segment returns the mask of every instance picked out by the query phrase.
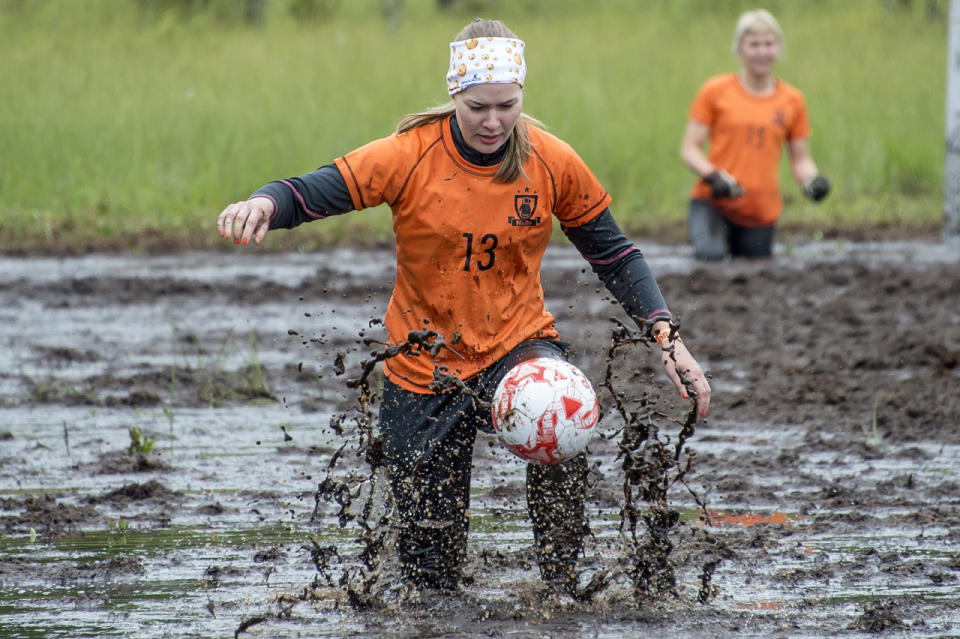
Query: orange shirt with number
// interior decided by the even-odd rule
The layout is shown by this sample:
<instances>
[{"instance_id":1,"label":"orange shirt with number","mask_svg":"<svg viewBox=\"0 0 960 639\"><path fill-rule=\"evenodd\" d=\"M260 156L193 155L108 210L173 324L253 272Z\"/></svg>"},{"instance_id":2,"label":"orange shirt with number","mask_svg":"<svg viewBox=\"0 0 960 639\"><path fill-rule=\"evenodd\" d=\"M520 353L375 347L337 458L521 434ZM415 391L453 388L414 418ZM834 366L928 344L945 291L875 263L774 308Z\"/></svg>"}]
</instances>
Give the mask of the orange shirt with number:
<instances>
[{"instance_id":1,"label":"orange shirt with number","mask_svg":"<svg viewBox=\"0 0 960 639\"><path fill-rule=\"evenodd\" d=\"M397 263L396 282L384 319L391 345L406 342L409 332L426 328L437 331L454 352L442 348L435 358L424 350L415 355L402 354L385 361L384 372L392 382L410 391L427 393L436 366L465 380L492 364L525 339L557 337L553 317L544 306L540 274L541 260L550 238L553 215L565 226L579 226L593 219L607 208L612 199L586 165L568 144L536 127L527 126L533 148L520 177L512 183L493 182L497 167L476 166L466 161L454 147L450 117L369 143L335 161L357 210L386 203L392 208Z\"/></svg>"},{"instance_id":2,"label":"orange shirt with number","mask_svg":"<svg viewBox=\"0 0 960 639\"><path fill-rule=\"evenodd\" d=\"M749 227L771 226L778 219L783 206L779 182L779 162L784 142L809 138L811 131L804 98L798 89L777 78L774 92L763 97L745 91L736 72L713 77L706 81L694 99L688 117L710 128L708 159L714 166L731 174L745 190L745 195L735 199L710 197L710 185L698 180L691 193L691 198L708 200L734 223Z\"/></svg>"}]
</instances>

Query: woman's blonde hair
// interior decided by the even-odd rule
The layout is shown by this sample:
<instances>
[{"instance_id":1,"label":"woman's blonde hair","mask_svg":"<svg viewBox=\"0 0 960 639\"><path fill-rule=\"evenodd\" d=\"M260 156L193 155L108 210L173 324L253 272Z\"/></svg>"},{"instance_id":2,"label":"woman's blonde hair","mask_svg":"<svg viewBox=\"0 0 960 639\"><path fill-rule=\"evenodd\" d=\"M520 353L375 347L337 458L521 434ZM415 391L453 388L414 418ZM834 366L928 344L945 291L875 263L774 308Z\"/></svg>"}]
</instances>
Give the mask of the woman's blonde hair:
<instances>
[{"instance_id":1,"label":"woman's blonde hair","mask_svg":"<svg viewBox=\"0 0 960 639\"><path fill-rule=\"evenodd\" d=\"M782 45L784 44L784 38L782 30L778 22L770 12L764 9L755 9L744 13L738 18L734 32L732 46L733 54L737 54L742 40L747 34L768 33L774 34Z\"/></svg>"},{"instance_id":2,"label":"woman's blonde hair","mask_svg":"<svg viewBox=\"0 0 960 639\"><path fill-rule=\"evenodd\" d=\"M543 124L531 116L521 113L507 141L507 150L494 176L494 181L505 183L514 182L523 172L523 166L532 151L527 125L537 126L543 128ZM477 18L461 30L455 37L454 41L460 41L476 37L500 37L519 38L503 22L496 20L488 20ZM455 105L452 100L445 104L404 116L398 124L396 132L399 134L423 125L430 124L446 118L455 112Z\"/></svg>"}]
</instances>

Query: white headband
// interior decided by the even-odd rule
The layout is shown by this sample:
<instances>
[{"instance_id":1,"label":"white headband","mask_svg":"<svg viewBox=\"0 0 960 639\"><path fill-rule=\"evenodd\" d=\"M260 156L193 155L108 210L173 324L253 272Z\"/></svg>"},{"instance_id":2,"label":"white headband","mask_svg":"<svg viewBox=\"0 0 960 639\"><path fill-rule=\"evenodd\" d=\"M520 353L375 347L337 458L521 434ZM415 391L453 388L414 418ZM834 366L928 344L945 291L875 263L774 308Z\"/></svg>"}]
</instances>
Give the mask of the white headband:
<instances>
[{"instance_id":1,"label":"white headband","mask_svg":"<svg viewBox=\"0 0 960 639\"><path fill-rule=\"evenodd\" d=\"M448 92L451 96L473 85L486 83L503 84L515 83L522 87L525 79L526 71L524 52L525 43L517 38L483 37L450 43L450 64L447 76Z\"/></svg>"}]
</instances>

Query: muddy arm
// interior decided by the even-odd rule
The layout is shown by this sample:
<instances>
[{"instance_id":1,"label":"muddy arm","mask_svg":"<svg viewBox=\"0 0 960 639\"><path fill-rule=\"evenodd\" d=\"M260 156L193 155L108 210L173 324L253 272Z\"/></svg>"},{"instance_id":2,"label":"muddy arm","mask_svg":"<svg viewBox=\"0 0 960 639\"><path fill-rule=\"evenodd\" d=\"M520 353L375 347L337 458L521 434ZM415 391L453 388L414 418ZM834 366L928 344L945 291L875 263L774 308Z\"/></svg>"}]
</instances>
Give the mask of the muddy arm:
<instances>
[{"instance_id":1,"label":"muddy arm","mask_svg":"<svg viewBox=\"0 0 960 639\"><path fill-rule=\"evenodd\" d=\"M609 210L605 211L591 222L578 227L563 227L564 232L608 289L644 333L653 336L652 328L668 329L671 315L654 276L639 248L628 240L619 228ZM662 349L661 360L667 374L683 398L693 399L701 416L708 415L711 388L701 367L689 352L676 332L669 329L660 344ZM694 394L691 398L688 389Z\"/></svg>"},{"instance_id":2,"label":"muddy arm","mask_svg":"<svg viewBox=\"0 0 960 639\"><path fill-rule=\"evenodd\" d=\"M654 276L640 249L625 237L608 208L592 221L577 227L563 227L564 232L600 279L642 331L649 332L652 322L659 319L670 319L671 315Z\"/></svg>"}]
</instances>

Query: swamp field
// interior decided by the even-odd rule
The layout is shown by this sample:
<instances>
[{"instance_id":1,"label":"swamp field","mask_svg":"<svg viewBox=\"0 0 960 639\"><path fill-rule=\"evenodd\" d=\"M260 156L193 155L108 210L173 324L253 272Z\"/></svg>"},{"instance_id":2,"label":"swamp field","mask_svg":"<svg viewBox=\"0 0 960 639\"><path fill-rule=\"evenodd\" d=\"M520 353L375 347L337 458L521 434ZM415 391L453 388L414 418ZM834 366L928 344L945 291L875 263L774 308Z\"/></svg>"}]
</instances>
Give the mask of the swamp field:
<instances>
[{"instance_id":1,"label":"swamp field","mask_svg":"<svg viewBox=\"0 0 960 639\"><path fill-rule=\"evenodd\" d=\"M960 337L960 259L935 242L813 243L780 250L772 261L698 265L683 247L641 244L694 354L711 374L714 396L711 414L686 442L690 471L667 492L678 520L669 530L673 593L639 597L624 569L637 553L619 526L625 497L619 431L623 426L604 380L614 319L625 320L574 251L561 244L549 248L543 269L546 295L564 338L575 344L574 358L598 387L605 415L592 451L588 512L592 533L581 566L584 589L600 574L615 575L582 600L549 595L540 586L526 511L522 464L487 434L477 439L467 574L472 577L459 596L402 593L388 551L367 600L360 601L337 582L359 559L357 519L340 528L337 502L317 497L319 485L331 478L371 489L354 419L358 397L348 385L371 350L361 340L377 338L392 282L391 249L339 249L305 253L188 253L155 257L93 254L80 257L0 258L0 500L0 635L7 637L622 637L960 637ZM649 408L661 436L675 442L686 411L644 344L614 357L615 389Z\"/></svg>"}]
</instances>

